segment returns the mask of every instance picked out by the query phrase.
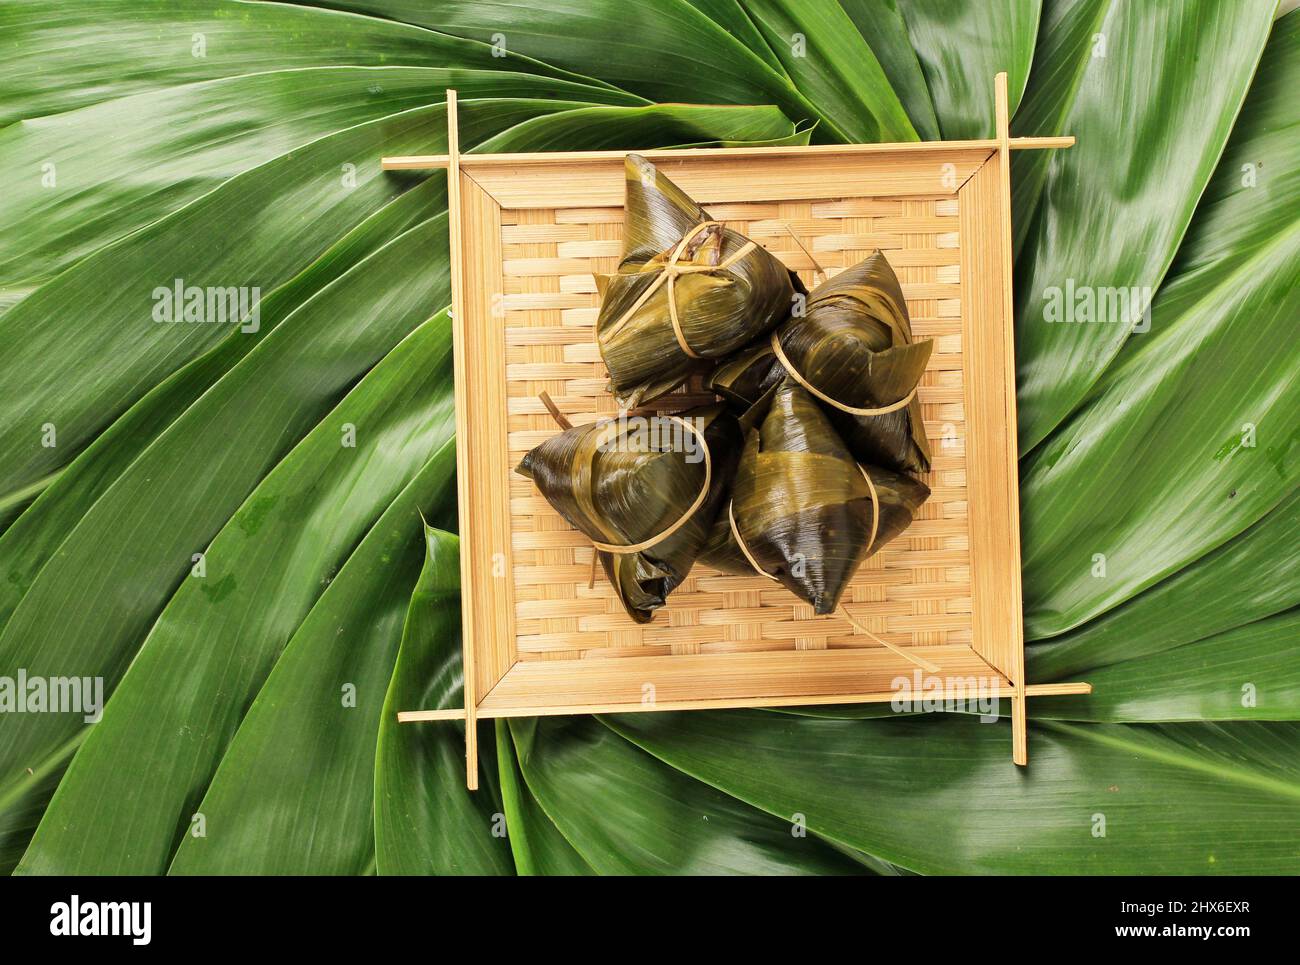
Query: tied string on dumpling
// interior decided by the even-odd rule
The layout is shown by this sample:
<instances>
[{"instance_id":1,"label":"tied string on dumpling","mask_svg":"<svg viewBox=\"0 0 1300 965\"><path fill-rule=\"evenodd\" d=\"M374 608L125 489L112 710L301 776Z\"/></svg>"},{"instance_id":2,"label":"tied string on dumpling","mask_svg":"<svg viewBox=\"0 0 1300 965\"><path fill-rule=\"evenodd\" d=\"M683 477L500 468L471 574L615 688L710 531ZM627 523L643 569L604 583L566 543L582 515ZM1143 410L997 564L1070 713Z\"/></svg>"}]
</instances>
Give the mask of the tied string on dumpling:
<instances>
[{"instance_id":1,"label":"tied string on dumpling","mask_svg":"<svg viewBox=\"0 0 1300 965\"><path fill-rule=\"evenodd\" d=\"M908 406L917 395L919 384L913 387L905 396L893 403L882 407L854 407L837 400L819 389L803 376L791 362L780 343L779 333L775 329L771 335L770 344L775 356L788 374L800 385L821 401L843 412L857 416L880 416L892 413ZM796 243L813 264L815 271L825 279L829 276L790 228L787 224L786 229Z\"/></svg>"},{"instance_id":2,"label":"tied string on dumpling","mask_svg":"<svg viewBox=\"0 0 1300 965\"><path fill-rule=\"evenodd\" d=\"M614 333L630 320L660 287L666 283L670 322L678 345L687 356L696 359L705 358L692 350L685 337L677 310L675 282L678 276L686 274L723 271L729 269L756 248L757 244L751 240L717 265L679 265L678 261L695 237L706 230L723 230L721 222L705 221L695 226L685 234L655 278L627 310L608 328L608 334Z\"/></svg>"},{"instance_id":3,"label":"tied string on dumpling","mask_svg":"<svg viewBox=\"0 0 1300 965\"><path fill-rule=\"evenodd\" d=\"M633 544L612 544L588 538L592 544L593 552L588 584L589 589L594 587L601 552L617 555L630 555L652 548L672 536L692 518L708 497L712 481L712 459L705 434L688 422L676 416L659 416L674 422L694 435L702 448L704 461L704 477L700 492L685 512L667 528L647 539ZM558 408L547 392L543 391L537 396L560 427L566 430L572 427L572 423ZM615 426L617 420L610 420L604 425Z\"/></svg>"},{"instance_id":4,"label":"tied string on dumpling","mask_svg":"<svg viewBox=\"0 0 1300 965\"><path fill-rule=\"evenodd\" d=\"M837 610L854 628L897 655L932 674L937 674L941 668L921 657L908 653L905 649L882 639L850 614L841 601ZM752 554L741 535L734 516L733 501L728 500L727 513L731 534L744 557L758 574L779 583L779 579L762 568ZM876 540L880 520L879 499L875 485L864 467L858 465L870 492L872 505L872 522L866 551L868 556Z\"/></svg>"}]
</instances>

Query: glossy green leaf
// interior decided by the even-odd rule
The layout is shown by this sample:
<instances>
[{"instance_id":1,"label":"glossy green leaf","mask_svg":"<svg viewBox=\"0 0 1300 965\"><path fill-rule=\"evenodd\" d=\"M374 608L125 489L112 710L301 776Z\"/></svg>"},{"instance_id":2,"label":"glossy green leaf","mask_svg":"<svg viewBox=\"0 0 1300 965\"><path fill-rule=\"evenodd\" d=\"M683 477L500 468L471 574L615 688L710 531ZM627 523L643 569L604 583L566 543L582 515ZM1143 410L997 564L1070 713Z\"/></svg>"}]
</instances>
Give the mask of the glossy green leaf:
<instances>
[{"instance_id":1,"label":"glossy green leaf","mask_svg":"<svg viewBox=\"0 0 1300 965\"><path fill-rule=\"evenodd\" d=\"M658 762L591 718L541 718L536 725L536 735L526 753L522 748L518 758L529 789L569 842L599 874L855 874L861 869L812 835L802 836L795 809L778 819L767 816Z\"/></svg>"},{"instance_id":2,"label":"glossy green leaf","mask_svg":"<svg viewBox=\"0 0 1300 965\"><path fill-rule=\"evenodd\" d=\"M755 54L742 41L754 33L738 38L687 0L639 0L634 5L613 0L549 0L544 4L522 4L501 0L445 0L433 8L422 0L322 0L318 5L351 10L419 25L452 35L496 45L499 68L517 69L512 60L520 54L575 73L596 77L618 88L656 101L689 103L776 104L793 122L823 116L787 77L768 63L772 53Z\"/></svg>"},{"instance_id":3,"label":"glossy green leaf","mask_svg":"<svg viewBox=\"0 0 1300 965\"><path fill-rule=\"evenodd\" d=\"M169 870L175 874L360 874L375 862L374 825L376 746L388 687L411 607L420 619L447 601L429 598L433 576L420 580L426 555L420 515L454 516L455 443L450 438L389 506L345 562L286 645L238 729L197 809L206 818L205 836L184 835ZM434 396L429 414L436 425L446 401Z\"/></svg>"},{"instance_id":4,"label":"glossy green leaf","mask_svg":"<svg viewBox=\"0 0 1300 965\"><path fill-rule=\"evenodd\" d=\"M484 141L475 150L482 153L512 153L518 144L528 143L534 151L571 151L574 143L582 143L585 149L639 149L656 147L666 143L697 143L712 147L717 142L748 143L787 139L796 136L795 125L775 107L761 107L671 104L640 107L598 106L577 108L527 120Z\"/></svg>"},{"instance_id":5,"label":"glossy green leaf","mask_svg":"<svg viewBox=\"0 0 1300 965\"><path fill-rule=\"evenodd\" d=\"M1300 720L1300 611L1293 610L1174 649L1114 664L1082 675L1094 688L1088 697L1034 700L1031 711L1035 716L1070 720L1140 722L1235 720Z\"/></svg>"},{"instance_id":6,"label":"glossy green leaf","mask_svg":"<svg viewBox=\"0 0 1300 965\"><path fill-rule=\"evenodd\" d=\"M526 98L579 102L635 104L640 99L592 86L509 72L413 67L331 67L268 72L156 90L0 129L0 168L32 174L15 180L4 198L7 230L0 238L0 303L32 287L105 244L146 225L217 187L221 182L324 136L376 118L441 101L447 88L455 88L461 98Z\"/></svg>"},{"instance_id":7,"label":"glossy green leaf","mask_svg":"<svg viewBox=\"0 0 1300 965\"><path fill-rule=\"evenodd\" d=\"M0 446L9 455L0 469L0 494L14 491L69 461L90 439L156 383L236 329L233 323L174 323L154 321L155 311L167 307L156 295L180 279L184 286L246 288L250 305L253 287L267 293L299 272L342 234L416 182L383 174L365 162L388 150L414 153L445 142L445 109L434 106L367 123L319 140L225 182L221 188L120 242L95 252L0 316L0 381L6 385ZM346 165L356 165L356 187L345 187ZM50 438L46 427L53 427L55 446L43 445ZM537 110L521 101L520 115ZM82 318L80 325L65 324L67 318ZM323 182L337 184L337 190L323 189Z\"/></svg>"},{"instance_id":8,"label":"glossy green leaf","mask_svg":"<svg viewBox=\"0 0 1300 965\"><path fill-rule=\"evenodd\" d=\"M609 722L617 731L680 771L776 815L806 814L809 829L908 869L925 873L1296 874L1300 866L1292 841L1300 809L1300 724L1075 725L1057 722L1031 722L1029 769L1012 765L1010 726L956 713L875 721L817 720L756 712L624 715ZM1100 814L1105 837L1094 834Z\"/></svg>"},{"instance_id":9,"label":"glossy green leaf","mask_svg":"<svg viewBox=\"0 0 1300 965\"><path fill-rule=\"evenodd\" d=\"M507 843L495 833L501 811L485 780L476 794L465 788L465 747L463 726L449 723L399 724L395 715L401 710L446 708L463 705L463 677L461 672L459 542L452 533L425 528L426 559L407 612L400 650L385 699L379 729L374 778L375 839L378 874L391 875L455 874L512 874L513 866Z\"/></svg>"},{"instance_id":10,"label":"glossy green leaf","mask_svg":"<svg viewBox=\"0 0 1300 965\"><path fill-rule=\"evenodd\" d=\"M780 74L785 75L783 66L743 6L741 0L687 0L690 4L736 39Z\"/></svg>"},{"instance_id":11,"label":"glossy green leaf","mask_svg":"<svg viewBox=\"0 0 1300 965\"><path fill-rule=\"evenodd\" d=\"M446 205L443 179L431 178L392 201L338 240L330 249L298 275L263 299L260 307L261 323L257 332L234 333L160 383L98 437L67 468L13 526L0 535L0 629L4 625L47 561L100 497L143 451L222 375L227 372L284 319L330 282L416 224L434 217Z\"/></svg>"},{"instance_id":12,"label":"glossy green leaf","mask_svg":"<svg viewBox=\"0 0 1300 965\"><path fill-rule=\"evenodd\" d=\"M445 219L436 219L403 234L321 291L284 321L153 443L91 508L40 572L0 636L0 665L27 668L31 675L54 676L71 674L104 677L105 694L111 694L152 622L178 585L211 589L218 578L188 579L195 559L251 491L307 430L319 423L349 386L446 301L448 287L423 262L445 242ZM29 713L7 723L7 741L0 743L0 802L28 785L24 770L41 771L47 759L84 727L79 716ZM273 505L263 499L260 510L245 509L244 520L269 512ZM113 547L113 566L104 566L105 547ZM271 619L281 610L271 605L262 617ZM65 604L72 597L81 605L70 611Z\"/></svg>"},{"instance_id":13,"label":"glossy green leaf","mask_svg":"<svg viewBox=\"0 0 1300 965\"><path fill-rule=\"evenodd\" d=\"M1214 277L1245 266L1275 239L1295 229L1300 198L1300 169L1292 162L1300 148L1300 119L1294 107L1294 93L1300 81L1300 12L1294 11L1275 22L1250 91L1222 157L1197 206L1195 216L1158 297L1158 310L1152 312L1152 332L1159 332L1189 304L1203 298ZM1142 339L1130 339L1124 351L1139 351Z\"/></svg>"},{"instance_id":14,"label":"glossy green leaf","mask_svg":"<svg viewBox=\"0 0 1300 965\"><path fill-rule=\"evenodd\" d=\"M951 140L989 138L995 136L994 77L999 71L1007 71L1010 113L1014 115L1023 94L1033 58L1043 0L898 0L899 8L928 83L943 138Z\"/></svg>"},{"instance_id":15,"label":"glossy green leaf","mask_svg":"<svg viewBox=\"0 0 1300 965\"><path fill-rule=\"evenodd\" d=\"M182 834L202 829L220 845L218 815L194 817L205 789L244 714L283 650L356 545L420 467L452 436L454 416L450 379L450 323L445 313L418 328L377 365L261 484L205 551L205 576L186 578L150 631L112 697L66 773L18 869L30 873L157 873L164 871ZM306 628L308 641L338 627L332 601L322 601L321 625ZM431 488L419 494L429 499L447 479L445 467L431 473ZM265 833L255 817L233 835ZM409 502L397 514L412 526L416 502ZM362 767L361 781L370 788L373 766Z\"/></svg>"},{"instance_id":16,"label":"glossy green leaf","mask_svg":"<svg viewBox=\"0 0 1300 965\"><path fill-rule=\"evenodd\" d=\"M532 731L535 722L528 720L512 723L499 719L495 723L496 746L510 847L518 873L522 875L584 876L595 874L594 870L566 840L529 791L520 772L511 730L516 727Z\"/></svg>"},{"instance_id":17,"label":"glossy green leaf","mask_svg":"<svg viewBox=\"0 0 1300 965\"><path fill-rule=\"evenodd\" d=\"M1300 341L1294 337L1300 297L1293 281L1300 272L1300 177L1285 172L1300 136L1291 101L1300 62L1294 14L1280 22L1267 59L1274 82L1262 83L1243 110L1244 124L1215 175L1206 219L1191 231L1187 270L1171 278L1152 308L1152 332L1138 336L1096 388L1093 398L1024 464L1021 483L1026 627L1029 638L1043 638L1067 631L1129 599L1244 531L1296 488L1300 466L1296 448L1300 430L1291 416L1300 406ZM1280 169L1264 198L1241 185L1243 157L1263 161L1265 170ZM1279 206L1287 215L1262 214L1260 204Z\"/></svg>"},{"instance_id":18,"label":"glossy green leaf","mask_svg":"<svg viewBox=\"0 0 1300 965\"><path fill-rule=\"evenodd\" d=\"M933 98L906 23L897 0L839 0L839 5L856 27L860 36L871 48L921 139L932 140L940 137L940 127Z\"/></svg>"},{"instance_id":19,"label":"glossy green leaf","mask_svg":"<svg viewBox=\"0 0 1300 965\"><path fill-rule=\"evenodd\" d=\"M414 26L321 9L241 0L10 0L0 7L0 37L5 47L5 94L0 123L58 113L144 91L218 78L295 68L339 65L448 67L520 71L580 81L585 80L525 57L515 57L508 66L494 56L490 42L460 39Z\"/></svg>"},{"instance_id":20,"label":"glossy green leaf","mask_svg":"<svg viewBox=\"0 0 1300 965\"><path fill-rule=\"evenodd\" d=\"M1031 682L1059 680L1095 668L1166 651L1300 605L1300 555L1294 551L1300 544L1300 490L1296 491L1247 531L1120 606L1070 632L1026 649L1026 673Z\"/></svg>"},{"instance_id":21,"label":"glossy green leaf","mask_svg":"<svg viewBox=\"0 0 1300 965\"><path fill-rule=\"evenodd\" d=\"M1026 625L1030 637L1045 637L1066 631L1128 599L1243 531L1295 489L1300 468L1300 429L1291 417L1300 407L1300 383L1293 375L1300 363L1300 342L1294 338L1294 321L1300 313L1300 290L1293 285L1300 268L1300 230L1294 229L1263 250L1241 270L1228 273L1206 287L1203 298L1155 335L1110 378L1105 392L1067 424L1029 463L1022 482ZM1242 445L1247 425L1255 426L1255 445Z\"/></svg>"},{"instance_id":22,"label":"glossy green leaf","mask_svg":"<svg viewBox=\"0 0 1300 965\"><path fill-rule=\"evenodd\" d=\"M1016 223L1024 238L1016 266L1020 445L1023 453L1041 443L1083 399L1151 303L1226 142L1268 36L1275 0L1230 0L1168 5L1096 0L1050 0L1044 5L1042 34L1027 92L1014 123L1016 134L1074 134L1078 143L1068 150L1023 152L1014 170ZM1086 298L1103 302L1089 312Z\"/></svg>"},{"instance_id":23,"label":"glossy green leaf","mask_svg":"<svg viewBox=\"0 0 1300 965\"><path fill-rule=\"evenodd\" d=\"M919 137L866 36L876 37L890 30L891 22L883 17L870 35L861 33L836 0L740 0L797 87L816 107L826 124L817 132L823 136L852 142L911 141ZM896 39L901 38L901 24L893 24Z\"/></svg>"}]
</instances>

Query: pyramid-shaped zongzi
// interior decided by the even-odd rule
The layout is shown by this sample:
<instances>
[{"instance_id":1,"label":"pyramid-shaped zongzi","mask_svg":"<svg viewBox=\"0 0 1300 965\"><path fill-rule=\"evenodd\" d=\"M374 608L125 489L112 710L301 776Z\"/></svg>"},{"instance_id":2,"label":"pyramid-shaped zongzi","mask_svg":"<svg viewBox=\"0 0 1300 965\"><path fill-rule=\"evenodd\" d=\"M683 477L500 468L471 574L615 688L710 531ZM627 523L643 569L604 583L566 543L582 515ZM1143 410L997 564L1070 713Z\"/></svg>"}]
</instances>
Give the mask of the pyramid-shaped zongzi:
<instances>
[{"instance_id":1,"label":"pyramid-shaped zongzi","mask_svg":"<svg viewBox=\"0 0 1300 965\"><path fill-rule=\"evenodd\" d=\"M778 327L776 338L788 367L780 361L770 339L755 343L720 365L710 378L709 387L734 403L746 407L789 374L812 391L856 458L862 463L921 473L930 468L930 455L918 402L913 393L930 358L932 342L913 342L910 320L899 282L885 256L879 251L813 289L802 315L794 315ZM848 410L890 409L894 410L870 415Z\"/></svg>"},{"instance_id":2,"label":"pyramid-shaped zongzi","mask_svg":"<svg viewBox=\"0 0 1300 965\"><path fill-rule=\"evenodd\" d=\"M600 554L604 571L627 612L638 623L648 622L691 569L730 487L739 453L740 431L736 418L718 404L671 416L625 416L615 420L569 428L538 445L526 455L516 470L532 479L543 496L569 522L595 543L609 548ZM628 553L623 547L643 547Z\"/></svg>"},{"instance_id":3,"label":"pyramid-shaped zongzi","mask_svg":"<svg viewBox=\"0 0 1300 965\"><path fill-rule=\"evenodd\" d=\"M616 274L595 276L601 300L596 329L597 343L620 407L630 408L668 392L752 340L761 337L790 312L797 279L776 258L754 242L710 219L706 212L643 157L629 154L626 161L626 206L624 230L624 255Z\"/></svg>"},{"instance_id":4,"label":"pyramid-shaped zongzi","mask_svg":"<svg viewBox=\"0 0 1300 965\"><path fill-rule=\"evenodd\" d=\"M744 448L736 471L731 504L718 514L701 561L727 573L748 574L758 570L776 579L821 614L832 613L863 560L905 529L930 492L925 485L907 476L874 467L860 467L825 414L809 394L788 377L767 392L741 424L756 423L758 428L747 428Z\"/></svg>"}]
</instances>

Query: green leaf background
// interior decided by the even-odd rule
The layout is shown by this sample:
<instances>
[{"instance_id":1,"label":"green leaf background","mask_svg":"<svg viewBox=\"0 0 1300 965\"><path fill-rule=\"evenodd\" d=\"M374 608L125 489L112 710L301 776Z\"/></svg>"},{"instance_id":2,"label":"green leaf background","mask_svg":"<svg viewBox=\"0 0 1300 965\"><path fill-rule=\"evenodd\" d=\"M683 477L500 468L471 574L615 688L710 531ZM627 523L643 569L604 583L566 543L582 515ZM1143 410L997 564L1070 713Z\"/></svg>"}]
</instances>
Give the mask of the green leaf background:
<instances>
[{"instance_id":1,"label":"green leaf background","mask_svg":"<svg viewBox=\"0 0 1300 965\"><path fill-rule=\"evenodd\" d=\"M225 0L15 0L0 7L0 162L8 175L0 222L0 674L102 676L109 702L97 724L64 714L0 714L0 868L21 873L518 874L1296 873L1300 809L1300 424L1300 221L1299 15L1268 0L1132 3L1115 0L541 0L535 3L356 0L296 4ZM1008 71L1014 134L1075 134L1072 150L1019 153L1013 166L1027 672L1033 681L1090 680L1093 696L1031 701L1032 765L1010 767L1006 713L899 716L882 707L499 721L479 725L481 791L465 791L461 725L398 726L397 708L456 706L461 692L445 176L378 171L379 156L445 149L445 89L458 89L466 150L529 151L986 138L993 132L992 74ZM175 281L261 288L259 315L227 326L155 323L153 291ZM1065 285L1138 288L1137 324L1049 322L1047 302Z\"/></svg>"}]
</instances>

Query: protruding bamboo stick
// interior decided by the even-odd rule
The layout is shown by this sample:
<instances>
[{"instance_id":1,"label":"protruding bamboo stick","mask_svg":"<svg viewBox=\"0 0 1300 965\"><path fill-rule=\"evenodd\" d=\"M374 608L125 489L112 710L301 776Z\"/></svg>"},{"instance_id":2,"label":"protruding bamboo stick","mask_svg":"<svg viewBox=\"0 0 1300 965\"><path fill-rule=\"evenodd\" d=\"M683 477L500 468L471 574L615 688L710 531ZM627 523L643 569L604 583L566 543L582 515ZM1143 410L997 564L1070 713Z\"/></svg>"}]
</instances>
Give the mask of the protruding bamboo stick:
<instances>
[{"instance_id":1,"label":"protruding bamboo stick","mask_svg":"<svg viewBox=\"0 0 1300 965\"><path fill-rule=\"evenodd\" d=\"M458 325L462 324L466 301L465 291L457 91L449 89L446 94L448 161L448 209L453 317ZM475 654L474 649L474 616L472 607L462 607L462 650L464 685L467 788L476 791L478 784ZM460 448L458 455L458 494L462 513L468 504L468 474L459 459L464 450ZM473 571L469 553L462 552L460 561L462 586L467 588L477 576ZM463 339L456 338L452 350L458 354L457 374L465 372ZM463 409L463 379L457 378L457 408Z\"/></svg>"},{"instance_id":2,"label":"protruding bamboo stick","mask_svg":"<svg viewBox=\"0 0 1300 965\"><path fill-rule=\"evenodd\" d=\"M464 708L451 708L447 709L418 711L400 711L396 716L399 723L457 720L465 720L466 712Z\"/></svg>"},{"instance_id":3,"label":"protruding bamboo stick","mask_svg":"<svg viewBox=\"0 0 1300 965\"><path fill-rule=\"evenodd\" d=\"M1013 311L1010 167L1009 101L1007 73L999 72L995 77L995 114L997 149L999 164L1000 229L998 241L1000 246L1003 273L1002 292L1007 372L1015 373L1012 315ZM1021 624L1022 600L1018 576L1020 572L1020 551L1018 539L1012 539L1010 548L1015 560L1013 569L1017 576L1012 592L1015 626L1008 628L1013 637L1012 654L1013 670L1011 675L1015 693L1011 702L1014 764L1027 765L1027 714L1025 685L1023 628ZM1010 478L1015 481L1017 470L1017 454L1015 444L1017 420L1014 391L1009 393L1007 416L1009 441ZM1007 506L1013 535L1019 533L1018 496L1013 488Z\"/></svg>"}]
</instances>

